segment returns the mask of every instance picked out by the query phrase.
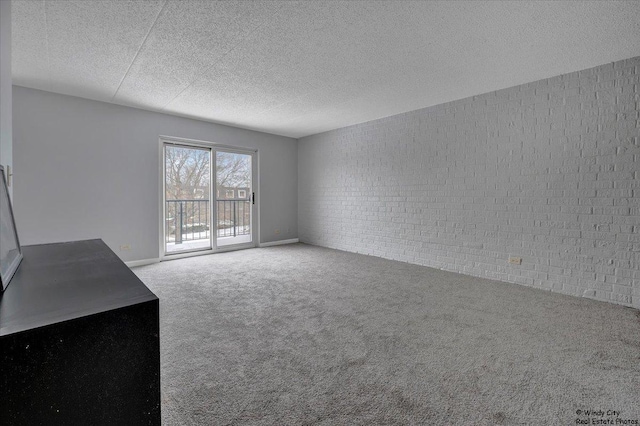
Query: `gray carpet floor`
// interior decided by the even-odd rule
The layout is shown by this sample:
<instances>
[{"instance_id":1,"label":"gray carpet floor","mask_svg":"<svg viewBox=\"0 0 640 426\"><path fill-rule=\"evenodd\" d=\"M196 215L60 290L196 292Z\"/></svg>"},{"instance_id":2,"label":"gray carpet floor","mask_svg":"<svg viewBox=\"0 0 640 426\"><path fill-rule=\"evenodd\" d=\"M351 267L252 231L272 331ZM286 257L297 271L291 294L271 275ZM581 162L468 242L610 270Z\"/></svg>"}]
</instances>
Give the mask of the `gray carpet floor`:
<instances>
[{"instance_id":1,"label":"gray carpet floor","mask_svg":"<svg viewBox=\"0 0 640 426\"><path fill-rule=\"evenodd\" d=\"M640 313L635 309L383 259L299 244L187 258L133 269L160 300L162 397L163 425L365 425L459 424L464 425L575 424L578 419L640 420ZM587 414L586 410L603 410L603 415Z\"/></svg>"}]
</instances>

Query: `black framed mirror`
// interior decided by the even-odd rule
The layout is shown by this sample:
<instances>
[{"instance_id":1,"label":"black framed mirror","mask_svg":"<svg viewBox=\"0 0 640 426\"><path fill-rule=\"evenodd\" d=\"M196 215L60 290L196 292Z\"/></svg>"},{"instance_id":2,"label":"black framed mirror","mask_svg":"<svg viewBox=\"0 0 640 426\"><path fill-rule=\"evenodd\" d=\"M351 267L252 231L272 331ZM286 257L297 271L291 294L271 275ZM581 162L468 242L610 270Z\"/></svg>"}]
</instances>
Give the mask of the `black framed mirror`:
<instances>
[{"instance_id":1,"label":"black framed mirror","mask_svg":"<svg viewBox=\"0 0 640 426\"><path fill-rule=\"evenodd\" d=\"M2 182L0 186L0 283L2 287L2 291L4 291L18 268L23 257L20 245L7 185L7 182L3 166L0 166L0 173Z\"/></svg>"}]
</instances>

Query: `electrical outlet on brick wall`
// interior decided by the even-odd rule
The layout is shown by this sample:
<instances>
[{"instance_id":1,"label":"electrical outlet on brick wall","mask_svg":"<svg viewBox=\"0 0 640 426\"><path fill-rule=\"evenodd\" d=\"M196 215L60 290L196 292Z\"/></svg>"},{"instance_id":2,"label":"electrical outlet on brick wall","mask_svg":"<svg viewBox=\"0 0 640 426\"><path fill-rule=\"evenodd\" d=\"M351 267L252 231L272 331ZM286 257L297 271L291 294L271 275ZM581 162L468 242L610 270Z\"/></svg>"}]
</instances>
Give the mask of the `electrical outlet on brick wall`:
<instances>
[{"instance_id":1,"label":"electrical outlet on brick wall","mask_svg":"<svg viewBox=\"0 0 640 426\"><path fill-rule=\"evenodd\" d=\"M522 258L518 257L509 257L509 260L508 260L510 264L520 265L522 262Z\"/></svg>"}]
</instances>

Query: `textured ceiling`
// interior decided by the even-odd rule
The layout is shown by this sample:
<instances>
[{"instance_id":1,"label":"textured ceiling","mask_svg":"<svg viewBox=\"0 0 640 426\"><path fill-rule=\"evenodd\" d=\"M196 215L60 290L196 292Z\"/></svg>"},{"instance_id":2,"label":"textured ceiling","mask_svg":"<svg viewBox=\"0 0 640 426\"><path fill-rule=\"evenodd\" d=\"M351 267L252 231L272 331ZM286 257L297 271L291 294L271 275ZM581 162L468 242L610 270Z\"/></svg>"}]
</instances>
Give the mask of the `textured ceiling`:
<instances>
[{"instance_id":1,"label":"textured ceiling","mask_svg":"<svg viewBox=\"0 0 640 426\"><path fill-rule=\"evenodd\" d=\"M269 1L136 1L108 0L92 1L14 0L12 4L13 84L295 137L300 137L640 55L640 1L559 1L555 2L431 1L415 2L383 1L369 2L315 1L291 2Z\"/></svg>"}]
</instances>

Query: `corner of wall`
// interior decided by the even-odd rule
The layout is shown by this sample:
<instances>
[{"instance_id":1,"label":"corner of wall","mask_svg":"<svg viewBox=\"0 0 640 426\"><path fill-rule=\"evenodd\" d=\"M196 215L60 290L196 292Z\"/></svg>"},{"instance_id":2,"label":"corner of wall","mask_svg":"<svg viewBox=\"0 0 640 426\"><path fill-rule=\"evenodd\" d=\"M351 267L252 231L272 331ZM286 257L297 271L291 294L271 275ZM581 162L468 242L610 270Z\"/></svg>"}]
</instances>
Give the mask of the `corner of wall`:
<instances>
[{"instance_id":1,"label":"corner of wall","mask_svg":"<svg viewBox=\"0 0 640 426\"><path fill-rule=\"evenodd\" d=\"M12 121L12 88L11 65L11 1L0 1L0 164L13 168L12 154L13 148ZM13 185L9 185L9 192L12 197Z\"/></svg>"}]
</instances>

